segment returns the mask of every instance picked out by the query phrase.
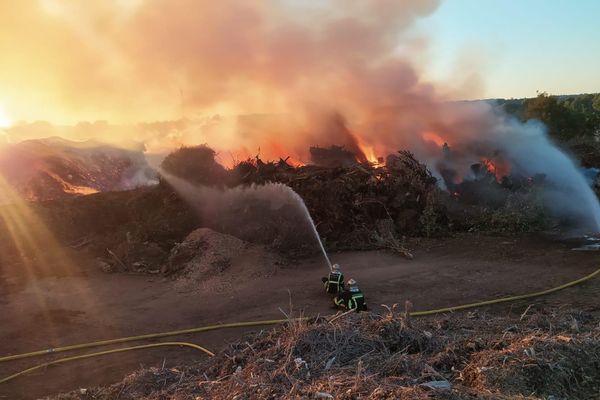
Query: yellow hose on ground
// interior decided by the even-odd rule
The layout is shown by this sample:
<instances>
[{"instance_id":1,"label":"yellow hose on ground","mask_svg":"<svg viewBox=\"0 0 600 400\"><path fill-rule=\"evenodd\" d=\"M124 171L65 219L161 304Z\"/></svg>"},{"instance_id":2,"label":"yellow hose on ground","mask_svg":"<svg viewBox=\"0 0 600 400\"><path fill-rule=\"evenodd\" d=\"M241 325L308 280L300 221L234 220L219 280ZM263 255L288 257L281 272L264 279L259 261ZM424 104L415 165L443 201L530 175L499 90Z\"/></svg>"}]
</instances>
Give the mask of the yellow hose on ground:
<instances>
[{"instance_id":1,"label":"yellow hose on ground","mask_svg":"<svg viewBox=\"0 0 600 400\"><path fill-rule=\"evenodd\" d=\"M196 344L183 342L163 342L161 343L157 343L124 348L116 349L93 353L69 357L56 360L37 365L9 376L0 380L0 384L7 382L17 377L25 374L48 366L67 362L110 354L134 350L136 350L166 346L182 346L194 348L207 354L212 357L214 353Z\"/></svg>"},{"instance_id":2,"label":"yellow hose on ground","mask_svg":"<svg viewBox=\"0 0 600 400\"><path fill-rule=\"evenodd\" d=\"M275 319L277 320L254 321L231 323L213 325L195 328L158 333L154 333L142 335L119 338L79 344L47 349L22 354L0 357L0 363L8 361L55 353L67 351L108 345L140 340L151 339L195 333L221 329L265 325L272 325L290 321L287 319Z\"/></svg>"},{"instance_id":3,"label":"yellow hose on ground","mask_svg":"<svg viewBox=\"0 0 600 400\"><path fill-rule=\"evenodd\" d=\"M575 286L591 279L599 274L600 274L600 269L598 269L590 274L581 278L556 287L541 291L532 293L507 297L503 298L484 301L451 307L437 309L424 311L418 311L410 313L411 316L423 316L447 312L450 312L490 305L514 301L547 295L567 288Z\"/></svg>"},{"instance_id":4,"label":"yellow hose on ground","mask_svg":"<svg viewBox=\"0 0 600 400\"><path fill-rule=\"evenodd\" d=\"M309 319L307 318L284 319L240 322L214 325L175 331L142 335L94 342L68 346L3 357L0 360L1 362L66 351L126 342L130 341L163 337L202 332L227 328L243 327L267 325L272 325L292 321ZM514 301L550 294L585 282L600 274L600 268L592 273L584 277L553 288L542 291L526 294L444 308L424 311L417 311L410 314L412 316L422 316L455 311ZM198 346L192 344L180 342L171 342L167 343L159 343L139 346L65 358L39 365L6 378L0 380L0 384L26 373L48 365L56 364L74 360L125 351L154 347L170 345L185 345L198 348L203 351L212 356L213 354L207 350Z\"/></svg>"}]
</instances>

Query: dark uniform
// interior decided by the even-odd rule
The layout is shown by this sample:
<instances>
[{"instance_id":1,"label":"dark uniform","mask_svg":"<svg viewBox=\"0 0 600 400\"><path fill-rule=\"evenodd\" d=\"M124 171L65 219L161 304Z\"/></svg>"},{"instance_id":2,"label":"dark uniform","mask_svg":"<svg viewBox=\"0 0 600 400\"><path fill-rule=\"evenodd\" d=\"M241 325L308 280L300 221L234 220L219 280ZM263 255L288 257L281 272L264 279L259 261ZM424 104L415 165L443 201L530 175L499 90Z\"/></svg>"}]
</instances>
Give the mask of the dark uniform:
<instances>
[{"instance_id":1,"label":"dark uniform","mask_svg":"<svg viewBox=\"0 0 600 400\"><path fill-rule=\"evenodd\" d=\"M322 278L325 290L327 293L336 295L340 293L344 290L344 276L341 272L337 271L333 271L329 273L328 278Z\"/></svg>"},{"instance_id":2,"label":"dark uniform","mask_svg":"<svg viewBox=\"0 0 600 400\"><path fill-rule=\"evenodd\" d=\"M357 286L353 286L343 292L334 298L334 302L336 306L346 308L349 310L355 310L356 312L363 311L367 311L367 306L364 295Z\"/></svg>"}]
</instances>

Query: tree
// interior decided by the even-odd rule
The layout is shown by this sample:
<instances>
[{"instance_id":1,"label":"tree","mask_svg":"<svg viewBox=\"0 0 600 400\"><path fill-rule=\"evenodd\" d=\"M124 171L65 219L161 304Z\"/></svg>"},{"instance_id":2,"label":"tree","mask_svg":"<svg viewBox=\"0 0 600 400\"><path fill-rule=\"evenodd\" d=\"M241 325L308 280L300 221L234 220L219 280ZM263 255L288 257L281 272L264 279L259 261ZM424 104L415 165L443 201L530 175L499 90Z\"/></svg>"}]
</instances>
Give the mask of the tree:
<instances>
[{"instance_id":1,"label":"tree","mask_svg":"<svg viewBox=\"0 0 600 400\"><path fill-rule=\"evenodd\" d=\"M536 98L525 100L525 106L524 119L539 119L547 125L550 135L555 138L561 140L567 140L579 136L585 135L585 121L578 117L576 112L568 108L565 104L558 101L557 97L548 95L544 92L539 94Z\"/></svg>"},{"instance_id":2,"label":"tree","mask_svg":"<svg viewBox=\"0 0 600 400\"><path fill-rule=\"evenodd\" d=\"M597 94L596 94L592 102L593 109L597 112L600 113L600 93L599 93Z\"/></svg>"}]
</instances>

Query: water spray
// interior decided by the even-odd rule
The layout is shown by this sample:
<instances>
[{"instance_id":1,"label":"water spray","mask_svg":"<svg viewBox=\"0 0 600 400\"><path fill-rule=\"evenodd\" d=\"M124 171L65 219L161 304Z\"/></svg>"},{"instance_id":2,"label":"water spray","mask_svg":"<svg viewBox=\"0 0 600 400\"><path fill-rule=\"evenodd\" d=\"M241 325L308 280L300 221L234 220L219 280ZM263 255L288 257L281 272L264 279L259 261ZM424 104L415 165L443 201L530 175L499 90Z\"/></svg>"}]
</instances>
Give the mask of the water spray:
<instances>
[{"instance_id":1,"label":"water spray","mask_svg":"<svg viewBox=\"0 0 600 400\"><path fill-rule=\"evenodd\" d=\"M225 214L229 214L231 209L235 209L240 203L245 203L252 199L264 203L266 208L278 208L285 204L297 207L298 216L305 219L315 237L330 270L333 268L313 220L302 198L288 186L280 183L273 183L257 186L256 185L226 189L221 189L205 186L196 186L185 180L170 174L161 169L160 174L178 193L181 197L206 219L214 219L222 221ZM236 220L237 224L245 222ZM217 224L222 227L222 223ZM226 231L223 233L231 233Z\"/></svg>"},{"instance_id":2,"label":"water spray","mask_svg":"<svg viewBox=\"0 0 600 400\"><path fill-rule=\"evenodd\" d=\"M298 194L290 188L292 195L304 213L313 231L318 242L323 255L326 261L330 271L332 270L332 265L327 253L322 242L319 234L316 228L316 226L304 201Z\"/></svg>"}]
</instances>

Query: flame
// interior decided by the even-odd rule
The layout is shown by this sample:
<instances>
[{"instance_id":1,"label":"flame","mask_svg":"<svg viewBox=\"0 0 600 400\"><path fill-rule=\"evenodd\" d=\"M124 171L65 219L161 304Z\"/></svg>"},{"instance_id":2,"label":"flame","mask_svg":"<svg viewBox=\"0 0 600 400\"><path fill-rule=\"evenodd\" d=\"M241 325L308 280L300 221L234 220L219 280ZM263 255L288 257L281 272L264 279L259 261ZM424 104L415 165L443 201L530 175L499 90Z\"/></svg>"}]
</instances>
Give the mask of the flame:
<instances>
[{"instance_id":1,"label":"flame","mask_svg":"<svg viewBox=\"0 0 600 400\"><path fill-rule=\"evenodd\" d=\"M482 159L482 163L487 170L496 177L496 181L500 182L502 178L508 176L511 171L510 164L503 160L494 160L486 158Z\"/></svg>"},{"instance_id":2,"label":"flame","mask_svg":"<svg viewBox=\"0 0 600 400\"><path fill-rule=\"evenodd\" d=\"M376 165L380 164L380 161L377 156L374 147L367 144L357 135L353 136L356 138L357 144L360 150L364 155L369 163L376 164Z\"/></svg>"},{"instance_id":3,"label":"flame","mask_svg":"<svg viewBox=\"0 0 600 400\"><path fill-rule=\"evenodd\" d=\"M380 162L379 161L372 146L365 146L361 148L361 149L370 163L378 164Z\"/></svg>"},{"instance_id":4,"label":"flame","mask_svg":"<svg viewBox=\"0 0 600 400\"><path fill-rule=\"evenodd\" d=\"M440 147L441 147L448 142L447 141L437 134L433 132L424 132L422 135L423 140L427 142L431 142Z\"/></svg>"},{"instance_id":5,"label":"flame","mask_svg":"<svg viewBox=\"0 0 600 400\"><path fill-rule=\"evenodd\" d=\"M276 141L272 141L274 142L269 143L265 150L267 158L274 158L276 161L276 157L286 161L290 165L296 167L303 166L306 164L300 160L300 157L293 155L294 152L286 148L286 146Z\"/></svg>"},{"instance_id":6,"label":"flame","mask_svg":"<svg viewBox=\"0 0 600 400\"><path fill-rule=\"evenodd\" d=\"M73 194L78 195L87 195L94 194L100 192L96 189L91 187L75 185L67 182L63 179L57 174L47 169L43 172L52 177L56 181L61 184L65 193Z\"/></svg>"},{"instance_id":7,"label":"flame","mask_svg":"<svg viewBox=\"0 0 600 400\"><path fill-rule=\"evenodd\" d=\"M274 141L269 143L263 148L258 148L254 153L245 148L241 148L237 150L226 151L226 150L217 151L215 157L216 161L224 167L228 169L234 168L239 162L246 160L253 161L256 157L267 163L272 162L276 163L282 160L293 167L299 167L307 165L300 156L287 149L280 143Z\"/></svg>"},{"instance_id":8,"label":"flame","mask_svg":"<svg viewBox=\"0 0 600 400\"><path fill-rule=\"evenodd\" d=\"M299 159L289 156L285 161L290 165L294 167L301 167L306 165L306 163L305 163Z\"/></svg>"}]
</instances>

